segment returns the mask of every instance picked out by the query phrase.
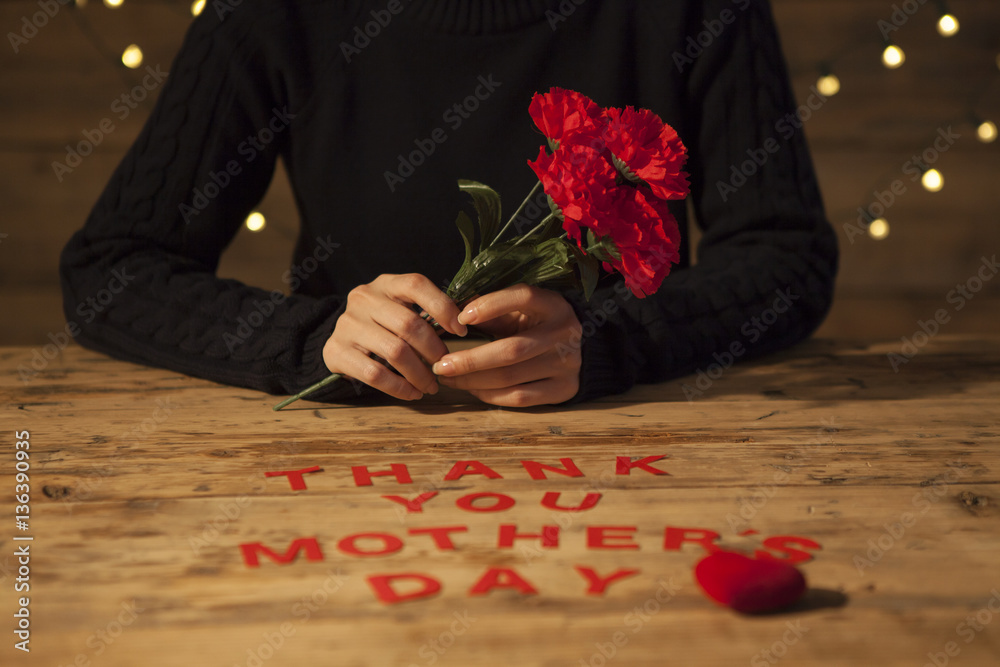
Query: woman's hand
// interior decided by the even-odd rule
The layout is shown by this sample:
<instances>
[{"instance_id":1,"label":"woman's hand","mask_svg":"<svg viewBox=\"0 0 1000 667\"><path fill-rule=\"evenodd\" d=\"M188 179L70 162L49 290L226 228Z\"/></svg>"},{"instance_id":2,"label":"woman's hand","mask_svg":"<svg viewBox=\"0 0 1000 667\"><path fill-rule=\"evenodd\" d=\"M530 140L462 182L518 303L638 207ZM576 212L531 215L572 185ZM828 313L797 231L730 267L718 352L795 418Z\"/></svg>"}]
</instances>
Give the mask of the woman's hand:
<instances>
[{"instance_id":1,"label":"woman's hand","mask_svg":"<svg viewBox=\"0 0 1000 667\"><path fill-rule=\"evenodd\" d=\"M479 297L467 303L458 321L465 325L475 325L498 339L472 349L446 354L434 364L433 369L443 385L467 390L484 402L502 406L517 407L560 403L574 397L579 389L580 347L572 343L580 340L582 327L569 303L557 292L520 284Z\"/></svg>"},{"instance_id":2,"label":"woman's hand","mask_svg":"<svg viewBox=\"0 0 1000 667\"><path fill-rule=\"evenodd\" d=\"M438 389L436 378L427 366L447 354L447 349L432 326L413 309L413 305L419 306L447 331L460 336L467 335L466 326L458 321L459 312L457 306L427 278L419 274L383 274L370 283L355 288L347 295L347 304L323 350L324 361L329 370L358 380L393 397L405 400L417 400L427 393L436 393ZM387 361L400 375L394 373L380 362L370 357L370 352Z\"/></svg>"}]
</instances>

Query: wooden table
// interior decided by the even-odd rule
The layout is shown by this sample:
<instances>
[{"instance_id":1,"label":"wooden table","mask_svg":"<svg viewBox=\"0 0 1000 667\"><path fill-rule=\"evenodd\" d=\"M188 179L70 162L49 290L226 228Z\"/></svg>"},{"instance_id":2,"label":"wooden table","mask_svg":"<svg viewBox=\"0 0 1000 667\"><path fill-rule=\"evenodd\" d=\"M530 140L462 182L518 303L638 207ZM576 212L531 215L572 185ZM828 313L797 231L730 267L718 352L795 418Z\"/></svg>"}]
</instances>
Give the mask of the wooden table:
<instances>
[{"instance_id":1,"label":"wooden table","mask_svg":"<svg viewBox=\"0 0 1000 667\"><path fill-rule=\"evenodd\" d=\"M345 406L302 403L275 414L270 396L124 363L71 346L31 377L19 378L18 367L31 367L32 348L0 349L3 378L2 516L3 664L135 666L446 665L996 665L1000 649L1000 338L954 338L940 334L894 371L888 353L901 353L900 340L870 345L814 340L780 355L566 409L492 410L448 391L416 404ZM693 580L693 566L715 544L800 559L811 592L784 614L740 615L707 599ZM15 529L15 451L29 431L30 517L27 531ZM30 655L14 649L21 596L30 596ZM14 552L29 544L30 592L14 592L19 566Z\"/></svg>"}]
</instances>

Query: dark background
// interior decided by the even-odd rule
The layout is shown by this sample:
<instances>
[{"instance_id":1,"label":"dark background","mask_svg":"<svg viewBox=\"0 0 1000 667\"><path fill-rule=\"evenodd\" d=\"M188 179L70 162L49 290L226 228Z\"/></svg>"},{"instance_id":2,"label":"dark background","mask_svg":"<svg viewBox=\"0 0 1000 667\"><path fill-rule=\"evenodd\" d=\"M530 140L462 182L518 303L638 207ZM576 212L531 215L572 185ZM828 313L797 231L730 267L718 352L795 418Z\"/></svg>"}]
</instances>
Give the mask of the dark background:
<instances>
[{"instance_id":1,"label":"dark background","mask_svg":"<svg viewBox=\"0 0 1000 667\"><path fill-rule=\"evenodd\" d=\"M982 260L1000 252L1000 141L986 146L976 140L972 114L1000 123L1000 4L994 0L951 1L949 7L962 23L958 34L945 40L935 29L940 7L934 0L894 4L920 8L891 36L908 54L904 67L891 71L881 65L882 38L878 21L893 19L894 3L869 0L777 0L773 3L799 101L806 102L824 63L829 63L842 82L842 91L813 112L805 123L830 217L841 239L841 267L834 310L818 334L829 337L896 339L911 335L940 308L952 317L941 333L970 334L1000 331L1000 277L989 281L959 312L947 299L950 291L976 275ZM25 20L42 11L37 1L0 0L0 227L0 344L41 345L64 327L57 276L58 253L71 233L80 227L110 175L146 119L157 90L121 120L125 107L115 101L141 83L147 65L167 71L191 19L189 2L128 0L116 10L91 0L82 7L62 6L15 53L8 33L23 33ZM283 289L280 278L288 266L297 226L295 210L284 173L279 171L261 208L269 223L260 233L243 230L222 261L221 274L267 288ZM950 129L960 137L934 164L946 177L940 193L927 193L903 171L911 157L931 147L940 130ZM875 201L874 191L887 191L896 179L906 188L889 209L890 236L873 240L858 227L858 208ZM107 117L115 125L91 154L60 181L51 164L66 159L66 143L76 144ZM118 64L119 55L129 43L140 44L146 56L143 65L133 72Z\"/></svg>"}]
</instances>

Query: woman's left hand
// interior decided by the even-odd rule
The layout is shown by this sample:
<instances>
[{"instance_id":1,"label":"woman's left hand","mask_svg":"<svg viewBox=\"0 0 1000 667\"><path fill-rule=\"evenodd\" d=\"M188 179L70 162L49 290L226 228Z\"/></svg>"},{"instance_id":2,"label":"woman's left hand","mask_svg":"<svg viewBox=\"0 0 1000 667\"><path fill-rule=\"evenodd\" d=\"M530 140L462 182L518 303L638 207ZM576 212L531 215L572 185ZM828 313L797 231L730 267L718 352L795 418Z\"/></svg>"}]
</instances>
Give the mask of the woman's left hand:
<instances>
[{"instance_id":1,"label":"woman's left hand","mask_svg":"<svg viewBox=\"0 0 1000 667\"><path fill-rule=\"evenodd\" d=\"M458 320L463 324L476 327L494 336L496 340L471 349L450 353L438 360L432 369L443 385L466 390L484 402L505 407L522 407L560 403L570 399L578 392L581 361L580 344L582 327L569 303L558 292L520 284L476 298L467 303Z\"/></svg>"}]
</instances>

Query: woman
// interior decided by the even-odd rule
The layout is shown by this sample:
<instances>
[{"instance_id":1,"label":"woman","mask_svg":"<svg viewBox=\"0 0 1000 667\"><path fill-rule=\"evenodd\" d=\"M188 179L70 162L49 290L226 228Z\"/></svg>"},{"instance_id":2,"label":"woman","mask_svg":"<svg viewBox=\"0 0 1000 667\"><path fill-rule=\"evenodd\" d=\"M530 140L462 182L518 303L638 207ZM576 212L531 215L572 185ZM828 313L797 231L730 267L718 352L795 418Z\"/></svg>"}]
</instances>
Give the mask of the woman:
<instances>
[{"instance_id":1,"label":"woman","mask_svg":"<svg viewBox=\"0 0 1000 667\"><path fill-rule=\"evenodd\" d=\"M335 371L403 400L435 392L439 382L467 390L487 403L511 407L580 401L695 372L723 357L746 359L786 347L810 335L829 309L837 260L836 240L825 216L768 4L757 0L509 0L328 1L248 0L211 3L192 26L151 117L85 224L64 249L61 267L66 315L81 327L80 343L122 358L272 393L294 393ZM602 105L648 107L676 129L688 148L693 210L703 233L694 267L684 243L681 263L653 297L636 299L607 275L588 305L577 294L520 286L480 297L460 312L436 286L447 283L464 256L453 218L464 203L455 179L477 179L517 202L536 177L526 165L543 141L526 114L530 96L555 86L580 91ZM279 157L289 173L302 222L287 297L214 276L219 256L265 191ZM422 308L453 335L474 324L498 336L496 342L450 355L431 327L416 314ZM82 318L78 307L116 272L135 277L105 309ZM337 401L354 395L356 383L343 383L313 397ZM682 204L672 210L685 230L689 215ZM370 352L387 360L398 374L375 361Z\"/></svg>"}]
</instances>

